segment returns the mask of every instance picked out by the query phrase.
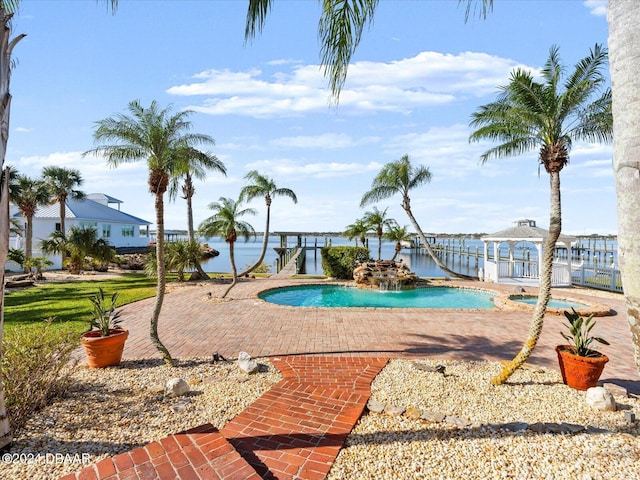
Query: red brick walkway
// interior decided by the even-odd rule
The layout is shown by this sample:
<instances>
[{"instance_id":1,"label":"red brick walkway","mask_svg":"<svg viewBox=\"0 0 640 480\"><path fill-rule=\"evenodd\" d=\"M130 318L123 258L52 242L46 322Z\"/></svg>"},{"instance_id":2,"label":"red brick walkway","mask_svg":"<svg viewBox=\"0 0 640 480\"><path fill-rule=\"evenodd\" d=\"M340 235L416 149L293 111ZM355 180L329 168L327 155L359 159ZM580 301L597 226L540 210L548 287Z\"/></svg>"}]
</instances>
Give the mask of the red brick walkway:
<instances>
[{"instance_id":1,"label":"red brick walkway","mask_svg":"<svg viewBox=\"0 0 640 480\"><path fill-rule=\"evenodd\" d=\"M386 363L388 359L377 357L316 357L293 356L272 358L273 363L282 373L283 379L218 432L212 425L206 425L174 435L105 460L62 478L61 480L129 480L158 479L205 480L302 479L311 480L324 478L329 471L347 436L363 412L370 393L370 384Z\"/></svg>"}]
</instances>

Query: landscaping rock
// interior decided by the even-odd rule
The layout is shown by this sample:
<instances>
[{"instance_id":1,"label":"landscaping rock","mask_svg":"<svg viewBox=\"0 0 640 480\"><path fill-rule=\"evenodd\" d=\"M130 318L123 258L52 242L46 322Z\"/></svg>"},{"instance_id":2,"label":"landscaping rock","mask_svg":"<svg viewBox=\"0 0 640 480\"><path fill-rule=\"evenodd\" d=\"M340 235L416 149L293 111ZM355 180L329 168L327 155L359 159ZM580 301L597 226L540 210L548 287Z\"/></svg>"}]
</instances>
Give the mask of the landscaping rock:
<instances>
[{"instance_id":1,"label":"landscaping rock","mask_svg":"<svg viewBox=\"0 0 640 480\"><path fill-rule=\"evenodd\" d=\"M586 397L586 401L588 405L595 409L603 411L616 411L616 404L615 400L613 396L608 390L603 387L592 387L587 390Z\"/></svg>"},{"instance_id":2,"label":"landscaping rock","mask_svg":"<svg viewBox=\"0 0 640 480\"><path fill-rule=\"evenodd\" d=\"M414 407L408 407L404 413L406 417L411 419L416 420L420 418L422 414L421 410Z\"/></svg>"},{"instance_id":3,"label":"landscaping rock","mask_svg":"<svg viewBox=\"0 0 640 480\"><path fill-rule=\"evenodd\" d=\"M402 407L390 405L387 405L384 411L387 415L392 416L399 416L403 414L406 408Z\"/></svg>"},{"instance_id":4,"label":"landscaping rock","mask_svg":"<svg viewBox=\"0 0 640 480\"><path fill-rule=\"evenodd\" d=\"M174 378L167 381L165 385L164 393L166 397L175 397L184 395L190 391L190 387L186 380L179 378Z\"/></svg>"},{"instance_id":5,"label":"landscaping rock","mask_svg":"<svg viewBox=\"0 0 640 480\"><path fill-rule=\"evenodd\" d=\"M431 422L438 423L443 422L446 416L447 415L445 415L441 413L430 411L423 411L420 418Z\"/></svg>"},{"instance_id":6,"label":"landscaping rock","mask_svg":"<svg viewBox=\"0 0 640 480\"><path fill-rule=\"evenodd\" d=\"M376 413L382 413L385 409L385 404L382 403L372 399L370 399L367 404L367 407L369 411Z\"/></svg>"},{"instance_id":7,"label":"landscaping rock","mask_svg":"<svg viewBox=\"0 0 640 480\"><path fill-rule=\"evenodd\" d=\"M605 383L601 386L604 388L612 394L612 395L622 397L628 397L628 393L627 389L623 387L613 383Z\"/></svg>"},{"instance_id":8,"label":"landscaping rock","mask_svg":"<svg viewBox=\"0 0 640 480\"><path fill-rule=\"evenodd\" d=\"M250 374L254 373L258 371L258 365L256 361L252 359L250 355L246 352L240 352L238 356L238 367L246 373Z\"/></svg>"}]
</instances>

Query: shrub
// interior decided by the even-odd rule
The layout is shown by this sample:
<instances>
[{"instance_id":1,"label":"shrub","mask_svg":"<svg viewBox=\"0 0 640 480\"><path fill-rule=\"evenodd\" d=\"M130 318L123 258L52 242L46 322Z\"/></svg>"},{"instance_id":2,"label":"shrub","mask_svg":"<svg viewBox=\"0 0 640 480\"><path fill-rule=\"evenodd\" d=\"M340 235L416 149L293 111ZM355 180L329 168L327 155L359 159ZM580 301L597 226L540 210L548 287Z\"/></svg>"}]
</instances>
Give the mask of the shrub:
<instances>
[{"instance_id":1,"label":"shrub","mask_svg":"<svg viewBox=\"0 0 640 480\"><path fill-rule=\"evenodd\" d=\"M348 246L332 247L328 246L321 249L322 265L325 275L339 279L352 280L355 267L360 263L370 260L369 249L362 247L354 247Z\"/></svg>"},{"instance_id":2,"label":"shrub","mask_svg":"<svg viewBox=\"0 0 640 480\"><path fill-rule=\"evenodd\" d=\"M37 325L13 329L10 335L5 335L3 342L3 353L0 363L0 374L4 385L5 401L13 436L18 436L31 416L67 390L70 383L70 357L79 344L78 334L51 327L53 320L50 319Z\"/></svg>"}]
</instances>

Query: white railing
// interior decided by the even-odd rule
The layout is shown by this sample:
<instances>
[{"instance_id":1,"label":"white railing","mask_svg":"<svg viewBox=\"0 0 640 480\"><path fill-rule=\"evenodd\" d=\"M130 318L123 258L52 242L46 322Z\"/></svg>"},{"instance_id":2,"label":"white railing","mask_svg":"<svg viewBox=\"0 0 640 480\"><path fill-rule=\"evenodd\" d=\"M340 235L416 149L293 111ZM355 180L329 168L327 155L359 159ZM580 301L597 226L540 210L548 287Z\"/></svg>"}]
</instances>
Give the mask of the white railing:
<instances>
[{"instance_id":1,"label":"white railing","mask_svg":"<svg viewBox=\"0 0 640 480\"><path fill-rule=\"evenodd\" d=\"M622 293L623 289L620 273L620 270L614 267L604 267L589 265L583 265L581 268L572 272L572 278L573 284Z\"/></svg>"}]
</instances>

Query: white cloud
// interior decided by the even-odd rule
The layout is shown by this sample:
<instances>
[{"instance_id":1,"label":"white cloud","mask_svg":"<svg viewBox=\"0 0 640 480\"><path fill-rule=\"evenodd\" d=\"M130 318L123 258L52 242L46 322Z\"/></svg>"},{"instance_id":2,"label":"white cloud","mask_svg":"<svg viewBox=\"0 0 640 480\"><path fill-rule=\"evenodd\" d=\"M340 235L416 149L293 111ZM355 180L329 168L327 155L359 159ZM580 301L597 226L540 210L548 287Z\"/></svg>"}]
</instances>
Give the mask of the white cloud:
<instances>
[{"instance_id":1,"label":"white cloud","mask_svg":"<svg viewBox=\"0 0 640 480\"><path fill-rule=\"evenodd\" d=\"M366 137L355 140L350 136L345 134L328 133L323 135L309 136L281 137L268 142L270 146L280 148L295 148L318 149L340 149L349 148L364 144L378 143L380 141L379 137Z\"/></svg>"},{"instance_id":2,"label":"white cloud","mask_svg":"<svg viewBox=\"0 0 640 480\"><path fill-rule=\"evenodd\" d=\"M584 3L585 7L589 9L591 14L595 16L605 16L608 2L608 0L585 0Z\"/></svg>"},{"instance_id":3,"label":"white cloud","mask_svg":"<svg viewBox=\"0 0 640 480\"><path fill-rule=\"evenodd\" d=\"M33 131L33 130L28 128L22 127L17 127L13 130L16 132L21 133L29 133Z\"/></svg>"},{"instance_id":4,"label":"white cloud","mask_svg":"<svg viewBox=\"0 0 640 480\"><path fill-rule=\"evenodd\" d=\"M300 163L287 159L279 159L277 160L264 160L247 164L247 169L256 169L260 171L265 171L278 178L311 178L322 179L336 177L344 177L350 175L360 175L364 172L378 171L382 168L382 164L375 162L370 162L365 164L354 162L347 163L333 162L322 162Z\"/></svg>"},{"instance_id":5,"label":"white cloud","mask_svg":"<svg viewBox=\"0 0 640 480\"><path fill-rule=\"evenodd\" d=\"M422 52L413 57L387 62L360 61L350 65L347 81L341 93L340 106L342 112L356 114L384 111L408 113L417 108L446 104L472 97L478 97L495 91L496 86L505 82L510 71L516 67L528 68L512 60L477 52L463 52L456 55L436 52ZM213 115L231 114L265 118L276 116L296 116L306 112L328 112L328 100L327 83L318 65L293 65L290 70L267 73L257 68L242 72L238 72L227 69L211 69L196 74L192 83L174 86L166 90L168 94L186 96L205 96L201 103L188 107L196 111ZM289 62L277 61L271 63L271 67L285 67Z\"/></svg>"}]
</instances>

